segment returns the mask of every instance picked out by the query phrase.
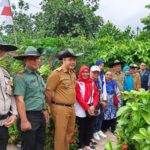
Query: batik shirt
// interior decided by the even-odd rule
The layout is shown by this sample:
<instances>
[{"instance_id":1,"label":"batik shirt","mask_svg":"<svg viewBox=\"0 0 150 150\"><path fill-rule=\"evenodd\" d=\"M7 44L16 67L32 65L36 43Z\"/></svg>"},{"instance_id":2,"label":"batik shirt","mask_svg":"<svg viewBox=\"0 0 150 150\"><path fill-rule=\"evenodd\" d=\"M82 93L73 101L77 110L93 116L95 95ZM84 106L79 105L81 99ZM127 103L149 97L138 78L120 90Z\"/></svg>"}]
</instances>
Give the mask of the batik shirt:
<instances>
[{"instance_id":1,"label":"batik shirt","mask_svg":"<svg viewBox=\"0 0 150 150\"><path fill-rule=\"evenodd\" d=\"M122 104L120 91L119 89L116 82L113 80L109 82L106 82L107 99L107 106L104 110L104 120L109 120L114 119L116 118L116 114L118 109L114 104L114 99L113 101L114 94L116 94L119 101L118 106L119 108Z\"/></svg>"}]
</instances>

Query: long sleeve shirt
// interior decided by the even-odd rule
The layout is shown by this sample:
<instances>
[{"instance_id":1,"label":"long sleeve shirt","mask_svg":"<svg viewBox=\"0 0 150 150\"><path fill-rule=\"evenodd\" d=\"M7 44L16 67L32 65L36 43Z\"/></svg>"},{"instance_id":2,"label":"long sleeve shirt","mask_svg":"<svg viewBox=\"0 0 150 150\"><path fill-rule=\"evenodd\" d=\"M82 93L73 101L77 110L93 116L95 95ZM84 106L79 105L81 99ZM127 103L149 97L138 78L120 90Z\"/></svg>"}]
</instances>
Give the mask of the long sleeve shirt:
<instances>
[{"instance_id":1,"label":"long sleeve shirt","mask_svg":"<svg viewBox=\"0 0 150 150\"><path fill-rule=\"evenodd\" d=\"M97 87L95 83L93 81L93 86L94 84L92 91L93 89L93 93L91 90L91 96L88 101L86 100L85 99L85 93L86 95L85 89L84 91L80 85L80 83L77 83L76 86L76 99L80 105L81 105L84 110L88 110L89 109L89 105L87 104L92 103L93 106L96 107L98 103L99 99L99 96ZM84 87L84 83L82 81L82 83Z\"/></svg>"}]
</instances>

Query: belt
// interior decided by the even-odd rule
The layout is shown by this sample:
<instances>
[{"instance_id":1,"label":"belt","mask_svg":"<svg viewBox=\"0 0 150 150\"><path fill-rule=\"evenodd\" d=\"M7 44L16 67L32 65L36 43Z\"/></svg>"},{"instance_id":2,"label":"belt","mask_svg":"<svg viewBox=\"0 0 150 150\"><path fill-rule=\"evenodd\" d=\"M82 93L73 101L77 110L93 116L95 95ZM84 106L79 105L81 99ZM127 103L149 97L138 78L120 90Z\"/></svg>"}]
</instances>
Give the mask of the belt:
<instances>
[{"instance_id":1,"label":"belt","mask_svg":"<svg viewBox=\"0 0 150 150\"><path fill-rule=\"evenodd\" d=\"M71 104L67 104L59 103L53 101L50 103L57 105L69 107L73 107L72 106Z\"/></svg>"},{"instance_id":2,"label":"belt","mask_svg":"<svg viewBox=\"0 0 150 150\"><path fill-rule=\"evenodd\" d=\"M35 114L39 114L42 113L42 110L38 110L40 111L26 111L27 115L29 113Z\"/></svg>"},{"instance_id":3,"label":"belt","mask_svg":"<svg viewBox=\"0 0 150 150\"><path fill-rule=\"evenodd\" d=\"M9 116L9 111L7 114L1 115L0 116L0 120L4 120L5 119Z\"/></svg>"}]
</instances>

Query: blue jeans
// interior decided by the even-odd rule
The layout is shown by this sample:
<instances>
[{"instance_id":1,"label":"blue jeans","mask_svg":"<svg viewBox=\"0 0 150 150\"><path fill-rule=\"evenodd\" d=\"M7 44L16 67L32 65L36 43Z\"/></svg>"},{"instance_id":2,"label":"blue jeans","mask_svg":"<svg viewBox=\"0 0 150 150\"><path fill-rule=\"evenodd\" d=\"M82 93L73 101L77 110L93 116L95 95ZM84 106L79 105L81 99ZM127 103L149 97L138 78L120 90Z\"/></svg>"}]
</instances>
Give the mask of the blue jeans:
<instances>
[{"instance_id":1,"label":"blue jeans","mask_svg":"<svg viewBox=\"0 0 150 150\"><path fill-rule=\"evenodd\" d=\"M103 107L101 103L100 105L100 109L101 113L97 116L96 116L94 129L94 133L95 133L101 130L103 119Z\"/></svg>"}]
</instances>

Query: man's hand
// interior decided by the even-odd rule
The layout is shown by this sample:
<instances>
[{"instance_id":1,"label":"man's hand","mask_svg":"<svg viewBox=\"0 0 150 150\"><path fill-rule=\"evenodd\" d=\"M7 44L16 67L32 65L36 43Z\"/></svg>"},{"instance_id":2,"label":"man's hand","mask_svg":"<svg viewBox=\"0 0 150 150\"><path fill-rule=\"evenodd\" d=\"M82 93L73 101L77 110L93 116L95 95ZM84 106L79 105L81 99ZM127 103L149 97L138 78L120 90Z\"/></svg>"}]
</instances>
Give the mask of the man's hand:
<instances>
[{"instance_id":1,"label":"man's hand","mask_svg":"<svg viewBox=\"0 0 150 150\"><path fill-rule=\"evenodd\" d=\"M43 110L43 113L47 124L49 121L49 114L47 110Z\"/></svg>"},{"instance_id":2,"label":"man's hand","mask_svg":"<svg viewBox=\"0 0 150 150\"><path fill-rule=\"evenodd\" d=\"M6 121L4 125L4 126L8 128L11 127L16 120L16 116L15 115L11 115Z\"/></svg>"},{"instance_id":3,"label":"man's hand","mask_svg":"<svg viewBox=\"0 0 150 150\"><path fill-rule=\"evenodd\" d=\"M21 131L23 131L24 132L32 129L31 123L27 120L21 120Z\"/></svg>"}]
</instances>

